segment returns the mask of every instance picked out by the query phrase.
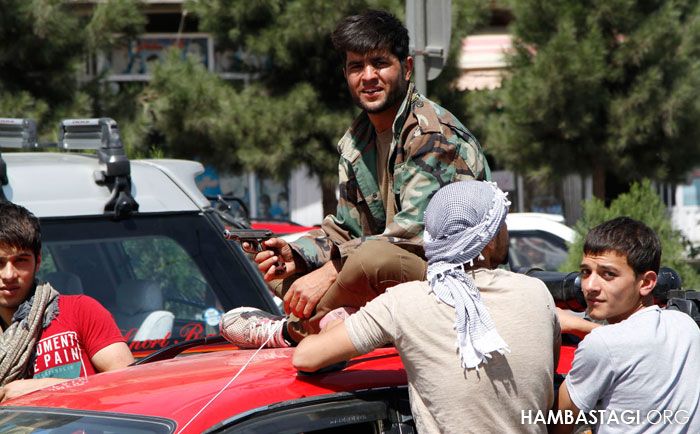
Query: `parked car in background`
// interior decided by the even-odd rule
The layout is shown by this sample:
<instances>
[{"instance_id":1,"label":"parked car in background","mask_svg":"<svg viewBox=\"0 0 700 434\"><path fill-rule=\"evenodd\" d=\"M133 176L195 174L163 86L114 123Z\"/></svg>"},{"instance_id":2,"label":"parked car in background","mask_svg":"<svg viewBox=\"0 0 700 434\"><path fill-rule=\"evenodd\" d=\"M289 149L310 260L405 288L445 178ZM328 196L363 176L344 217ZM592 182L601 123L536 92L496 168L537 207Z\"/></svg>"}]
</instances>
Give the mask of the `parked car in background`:
<instances>
[{"instance_id":1,"label":"parked car in background","mask_svg":"<svg viewBox=\"0 0 700 434\"><path fill-rule=\"evenodd\" d=\"M506 220L508 229L510 243L509 248L509 261L511 269L515 271L526 269L537 268L547 271L556 271L561 264L565 262L568 254L568 243L573 243L575 238L575 231L563 223L563 217L558 215L541 213L509 213Z\"/></svg>"},{"instance_id":2,"label":"parked car in background","mask_svg":"<svg viewBox=\"0 0 700 434\"><path fill-rule=\"evenodd\" d=\"M58 144L48 144L52 152L39 152L35 124L30 120L0 119L0 192L4 198L27 208L40 218L43 238L42 261L38 278L48 280L63 294L86 294L96 299L111 312L137 358L167 345L218 333L218 322L222 312L240 306L254 306L274 312L276 307L261 277L237 244L223 240L224 226L218 212L195 186L194 175L204 169L199 162L159 159L129 161L125 156L116 123L110 119L75 120L61 122ZM12 147L22 152L6 152Z\"/></svg>"},{"instance_id":3,"label":"parked car in background","mask_svg":"<svg viewBox=\"0 0 700 434\"><path fill-rule=\"evenodd\" d=\"M507 217L507 224L510 241L509 252L509 261L511 269L515 271L526 269L537 268L547 271L555 271L566 260L568 252L568 243L573 243L575 235L575 231L563 223L563 217L557 215L541 213L509 213ZM292 224L277 226L267 224L262 223L252 223L253 227L269 229L279 233L286 241L292 241L305 234L308 230L315 229Z\"/></svg>"}]
</instances>

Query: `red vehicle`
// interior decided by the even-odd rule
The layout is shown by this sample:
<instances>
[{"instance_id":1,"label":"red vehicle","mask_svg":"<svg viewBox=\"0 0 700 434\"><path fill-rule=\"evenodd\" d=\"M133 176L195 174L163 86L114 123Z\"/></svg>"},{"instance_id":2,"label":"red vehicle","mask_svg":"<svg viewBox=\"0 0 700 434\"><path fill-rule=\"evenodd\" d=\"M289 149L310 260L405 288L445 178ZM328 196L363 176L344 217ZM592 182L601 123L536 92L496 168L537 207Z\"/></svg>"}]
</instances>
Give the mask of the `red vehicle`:
<instances>
[{"instance_id":1,"label":"red vehicle","mask_svg":"<svg viewBox=\"0 0 700 434\"><path fill-rule=\"evenodd\" d=\"M250 222L253 229L268 229L274 232L277 236L281 236L293 234L301 234L314 229L319 229L316 227L304 226L293 222L287 221L272 220L266 221L258 221L254 220Z\"/></svg>"},{"instance_id":2,"label":"red vehicle","mask_svg":"<svg viewBox=\"0 0 700 434\"><path fill-rule=\"evenodd\" d=\"M344 368L316 374L299 374L291 365L292 348L278 349L226 351L200 354L145 364L63 383L6 402L0 409L0 431L15 426L20 432L79 433L285 433L315 432L332 433L415 433L409 402L405 370L394 348L382 348L349 361Z\"/></svg>"},{"instance_id":3,"label":"red vehicle","mask_svg":"<svg viewBox=\"0 0 700 434\"><path fill-rule=\"evenodd\" d=\"M226 351L202 354L145 364L63 383L7 402L0 409L0 433L11 427L22 433L38 432L45 433L224 433L252 432L259 433L307 432L311 431L359 433L415 432L409 406L405 370L394 348L384 348L350 361L343 370L321 374L301 375L291 366L292 348L280 349Z\"/></svg>"},{"instance_id":4,"label":"red vehicle","mask_svg":"<svg viewBox=\"0 0 700 434\"><path fill-rule=\"evenodd\" d=\"M382 348L349 361L346 366L313 374L299 374L291 364L293 349L231 350L203 353L174 359L173 357L195 343L187 342L158 351L132 367L65 382L6 402L0 409L0 432L105 434L110 433L293 433L307 432L328 433L414 433L415 429L409 403L405 370L395 348ZM556 299L573 307L571 295L576 296L576 274L537 276L546 282ZM570 368L576 341L570 340L563 346L555 380L555 390ZM674 274L662 272L658 295L674 295ZM667 298L667 308L682 305L681 299L697 305L690 295L685 298ZM215 345L224 341L220 336L196 342L201 345Z\"/></svg>"}]
</instances>

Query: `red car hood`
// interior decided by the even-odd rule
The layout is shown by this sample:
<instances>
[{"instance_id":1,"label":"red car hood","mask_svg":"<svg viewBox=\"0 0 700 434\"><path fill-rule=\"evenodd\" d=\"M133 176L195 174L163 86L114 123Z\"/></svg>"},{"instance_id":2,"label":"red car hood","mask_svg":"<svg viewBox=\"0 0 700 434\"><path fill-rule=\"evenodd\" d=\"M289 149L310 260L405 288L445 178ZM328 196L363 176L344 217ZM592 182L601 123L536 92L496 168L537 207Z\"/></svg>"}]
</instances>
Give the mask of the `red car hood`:
<instances>
[{"instance_id":1,"label":"red car hood","mask_svg":"<svg viewBox=\"0 0 700 434\"><path fill-rule=\"evenodd\" d=\"M178 423L178 431L189 423L185 432L199 432L226 419L244 412L276 403L337 392L405 385L407 381L403 366L394 348L383 348L350 361L345 369L331 373L300 376L291 364L292 348L262 350L227 388L226 386L253 356L255 350L242 350L193 355L171 360L151 363L65 382L6 402L3 406L24 406L61 408L134 414L170 418ZM212 398L226 387L224 391L211 403Z\"/></svg>"}]
</instances>

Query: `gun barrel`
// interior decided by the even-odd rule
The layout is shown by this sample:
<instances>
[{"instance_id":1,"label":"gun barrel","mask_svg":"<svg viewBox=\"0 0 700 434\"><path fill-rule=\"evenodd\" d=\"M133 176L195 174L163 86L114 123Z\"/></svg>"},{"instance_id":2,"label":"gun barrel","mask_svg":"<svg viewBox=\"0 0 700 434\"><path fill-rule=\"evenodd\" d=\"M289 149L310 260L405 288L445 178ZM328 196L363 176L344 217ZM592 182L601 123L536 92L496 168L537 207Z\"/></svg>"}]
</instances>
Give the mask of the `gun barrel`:
<instances>
[{"instance_id":1,"label":"gun barrel","mask_svg":"<svg viewBox=\"0 0 700 434\"><path fill-rule=\"evenodd\" d=\"M267 229L232 229L226 228L224 231L224 238L228 240L239 241L255 240L264 241L273 237L274 235L272 231Z\"/></svg>"},{"instance_id":2,"label":"gun barrel","mask_svg":"<svg viewBox=\"0 0 700 434\"><path fill-rule=\"evenodd\" d=\"M266 229L234 229L226 228L223 234L225 239L242 243L249 243L254 248L257 253L261 252L267 248L261 243L273 237L274 233L270 230ZM281 260L276 264L275 275L284 275L286 268L286 264ZM269 248L276 255L280 255L279 251L275 248Z\"/></svg>"}]
</instances>

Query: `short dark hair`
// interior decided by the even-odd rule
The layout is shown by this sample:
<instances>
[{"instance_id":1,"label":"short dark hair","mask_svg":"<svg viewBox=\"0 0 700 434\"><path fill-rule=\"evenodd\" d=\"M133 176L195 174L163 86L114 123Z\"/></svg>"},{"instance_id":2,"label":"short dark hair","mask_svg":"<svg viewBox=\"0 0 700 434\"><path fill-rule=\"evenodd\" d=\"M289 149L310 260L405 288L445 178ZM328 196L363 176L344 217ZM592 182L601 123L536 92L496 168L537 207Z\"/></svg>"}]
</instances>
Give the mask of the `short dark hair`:
<instances>
[{"instance_id":1,"label":"short dark hair","mask_svg":"<svg viewBox=\"0 0 700 434\"><path fill-rule=\"evenodd\" d=\"M625 256L628 264L638 276L647 271L659 272L662 249L660 240L654 231L642 222L628 217L618 217L607 221L595 227L586 235L583 245L584 255L590 255L601 254L612 251Z\"/></svg>"},{"instance_id":2,"label":"short dark hair","mask_svg":"<svg viewBox=\"0 0 700 434\"><path fill-rule=\"evenodd\" d=\"M409 42L408 30L403 25L400 20L390 13L385 11L371 9L359 15L348 16L339 22L331 37L333 45L345 63L347 51L364 54L377 49L387 48L402 62L407 58Z\"/></svg>"},{"instance_id":3,"label":"short dark hair","mask_svg":"<svg viewBox=\"0 0 700 434\"><path fill-rule=\"evenodd\" d=\"M0 200L0 245L11 247L23 250L32 250L37 259L41 251L41 234L39 220L28 210L21 206L5 200Z\"/></svg>"}]
</instances>

